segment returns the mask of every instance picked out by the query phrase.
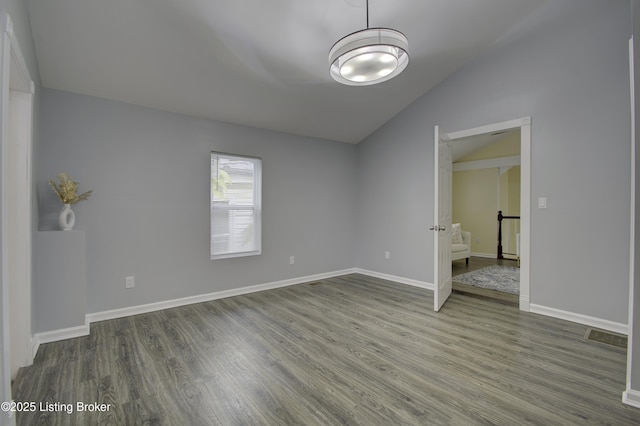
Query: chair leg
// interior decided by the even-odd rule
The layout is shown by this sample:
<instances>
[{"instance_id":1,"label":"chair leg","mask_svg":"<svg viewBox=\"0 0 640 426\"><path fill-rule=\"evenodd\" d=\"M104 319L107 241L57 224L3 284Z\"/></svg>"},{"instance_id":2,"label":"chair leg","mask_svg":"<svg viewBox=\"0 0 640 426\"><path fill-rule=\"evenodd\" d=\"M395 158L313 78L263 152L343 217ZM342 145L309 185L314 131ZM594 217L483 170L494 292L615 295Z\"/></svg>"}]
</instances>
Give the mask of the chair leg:
<instances>
[{"instance_id":1,"label":"chair leg","mask_svg":"<svg viewBox=\"0 0 640 426\"><path fill-rule=\"evenodd\" d=\"M469 260L468 256L465 260L467 266L469 264Z\"/></svg>"}]
</instances>

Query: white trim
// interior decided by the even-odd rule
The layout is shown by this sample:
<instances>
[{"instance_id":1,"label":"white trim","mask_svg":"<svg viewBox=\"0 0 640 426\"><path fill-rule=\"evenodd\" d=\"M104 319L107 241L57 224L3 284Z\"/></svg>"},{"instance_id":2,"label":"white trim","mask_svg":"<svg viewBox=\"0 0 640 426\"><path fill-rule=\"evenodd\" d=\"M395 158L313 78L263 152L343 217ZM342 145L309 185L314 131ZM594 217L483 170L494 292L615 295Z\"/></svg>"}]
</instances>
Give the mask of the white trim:
<instances>
[{"instance_id":1,"label":"white trim","mask_svg":"<svg viewBox=\"0 0 640 426\"><path fill-rule=\"evenodd\" d=\"M353 273L355 269L344 270L312 275L296 278L233 289L226 290L193 296L141 305L87 314L87 319L89 323L157 311L191 304L204 302L236 296L294 285Z\"/></svg>"},{"instance_id":2,"label":"white trim","mask_svg":"<svg viewBox=\"0 0 640 426\"><path fill-rule=\"evenodd\" d=\"M527 312L531 312L530 296L528 295L520 294L519 297L519 307L521 311Z\"/></svg>"},{"instance_id":3,"label":"white trim","mask_svg":"<svg viewBox=\"0 0 640 426\"><path fill-rule=\"evenodd\" d=\"M35 357L39 347L42 344L73 338L89 335L90 333L90 325L87 318L85 320L85 325L50 331L35 334L32 344L32 356Z\"/></svg>"},{"instance_id":4,"label":"white trim","mask_svg":"<svg viewBox=\"0 0 640 426\"><path fill-rule=\"evenodd\" d=\"M531 121L529 116L528 118L522 120L520 140L521 138L521 159L522 157L520 176L521 174L521 192L520 207L521 211L520 228L520 244L519 248L520 260L520 309L523 311L529 311L530 307L529 303L530 299L530 232L531 210Z\"/></svg>"},{"instance_id":5,"label":"white trim","mask_svg":"<svg viewBox=\"0 0 640 426\"><path fill-rule=\"evenodd\" d=\"M5 197L3 189L4 185L3 177L4 173L4 152L5 142L8 137L8 119L9 115L8 108L9 74L9 56L7 52L10 48L10 39L8 29L11 25L10 17L5 14L0 14L0 25L3 31L0 37L0 141L0 213L5 210ZM7 264L8 260L7 249L7 236L5 227L0 223L0 290L2 294L2 346L4 351L0 371L0 378L4 383L0 383L6 398L11 398L11 380L10 339L11 330L9 325L10 321L9 280ZM5 217L2 212L0 216Z\"/></svg>"},{"instance_id":6,"label":"white trim","mask_svg":"<svg viewBox=\"0 0 640 426\"><path fill-rule=\"evenodd\" d=\"M486 258L490 258L494 259L496 258L496 254L494 253L485 253L475 252L471 252L471 256L476 257Z\"/></svg>"},{"instance_id":7,"label":"white trim","mask_svg":"<svg viewBox=\"0 0 640 426\"><path fill-rule=\"evenodd\" d=\"M352 268L326 273L312 275L291 279L250 286L160 302L94 313L86 315L85 325L39 333L34 336L33 347L33 355L35 356L40 344L88 335L90 331L90 323L157 311L191 304L210 301L284 287L356 273L433 291L435 287L433 283L387 274L359 268ZM531 312L587 325L627 335L627 326L622 324L574 313L532 304Z\"/></svg>"},{"instance_id":8,"label":"white trim","mask_svg":"<svg viewBox=\"0 0 640 426\"><path fill-rule=\"evenodd\" d=\"M387 280L403 284L421 288L432 291L434 291L435 285L432 283L401 277L382 273L374 271L357 268L352 273L357 273L373 277Z\"/></svg>"},{"instance_id":9,"label":"white trim","mask_svg":"<svg viewBox=\"0 0 640 426\"><path fill-rule=\"evenodd\" d=\"M627 324L620 323L594 317L562 310L545 306L534 304L530 304L530 312L560 319L586 325L622 334L627 335L629 329Z\"/></svg>"},{"instance_id":10,"label":"white trim","mask_svg":"<svg viewBox=\"0 0 640 426\"><path fill-rule=\"evenodd\" d=\"M462 162L453 163L453 172L467 171L484 169L497 168L501 168L500 174L504 173L502 169L508 170L511 167L520 165L521 161L521 155L514 156L500 157L481 160Z\"/></svg>"},{"instance_id":11,"label":"white trim","mask_svg":"<svg viewBox=\"0 0 640 426\"><path fill-rule=\"evenodd\" d=\"M11 395L11 380L17 371L16 367L30 365L33 361L32 353L33 337L31 330L31 278L32 246L31 220L32 174L31 170L33 115L33 96L35 88L14 33L12 21L7 13L0 11L0 152L0 187L0 209L2 220L0 226L0 259L1 265L0 290L2 294L2 338L4 354L0 371L0 379L4 394L8 399ZM21 263L17 268L20 279L19 293L13 293L20 302L18 306L10 303L13 298L10 287L14 278L8 271L8 265L12 260L9 255L9 248L18 253ZM24 207L28 209L16 223L9 223L8 214ZM17 157L14 170L7 167L9 146ZM21 314L18 330L11 326L11 321L16 321L10 312L13 308ZM11 333L18 333L20 344L16 347L12 346ZM12 229L17 233L13 238L7 230ZM20 204L9 207L15 198ZM26 180L15 178L25 173Z\"/></svg>"},{"instance_id":12,"label":"white trim","mask_svg":"<svg viewBox=\"0 0 640 426\"><path fill-rule=\"evenodd\" d=\"M29 71L14 33L12 20L9 15L1 11L0 12L0 29L10 42L11 65L13 65L12 70L17 72L11 76L16 77L20 80L10 79L10 88L14 90L18 90L26 93L35 94L35 85L30 76Z\"/></svg>"},{"instance_id":13,"label":"white trim","mask_svg":"<svg viewBox=\"0 0 640 426\"><path fill-rule=\"evenodd\" d=\"M6 143L3 147L3 169L2 173L3 185L3 237L9 249L9 259L10 327L14 341L10 340L11 372L13 377L17 374L18 368L32 364L31 343L33 336L31 330L31 304L32 240L31 201L32 187L31 183L32 133L32 93L10 89L8 103L10 118Z\"/></svg>"},{"instance_id":14,"label":"white trim","mask_svg":"<svg viewBox=\"0 0 640 426\"><path fill-rule=\"evenodd\" d=\"M40 345L41 344L88 335L90 331L90 323L141 314L198 303L205 302L289 286L355 273L358 269L353 268L331 272L317 274L285 280L204 294L159 302L99 312L86 314L85 325L38 333L34 337L32 344L32 353L34 358Z\"/></svg>"},{"instance_id":15,"label":"white trim","mask_svg":"<svg viewBox=\"0 0 640 426\"><path fill-rule=\"evenodd\" d=\"M87 314L85 318L85 325L38 333L34 336L33 349L34 357L41 344L88 335L90 331L90 323L152 312L166 309L242 295L300 284L356 273L387 280L401 284L409 285L432 291L434 287L432 283L356 268L348 269L313 275L233 289L153 303L117 309Z\"/></svg>"},{"instance_id":16,"label":"white trim","mask_svg":"<svg viewBox=\"0 0 640 426\"><path fill-rule=\"evenodd\" d=\"M211 177L210 204L210 260L216 260L262 255L262 158L258 157L211 151ZM213 184L220 172L220 161L220 157L228 159L232 158L252 163L253 169L252 182L253 186L252 205L230 205L226 202L223 207L214 202L214 191ZM240 213L251 209L253 219L243 233L252 229L253 237L253 246L251 250L242 249L238 247L230 248L228 244L223 246L215 241L217 237L214 233L215 224L220 225L215 217L217 212L228 214L232 216L233 211ZM226 236L234 240L236 236L237 227L229 225ZM232 221L231 216L226 219ZM216 168L214 171L214 159Z\"/></svg>"},{"instance_id":17,"label":"white trim","mask_svg":"<svg viewBox=\"0 0 640 426\"><path fill-rule=\"evenodd\" d=\"M487 125L459 131L447 133L446 137L450 139L459 139L477 135L518 128L532 124L531 123L531 117L524 117L522 118L516 119L498 123L495 123Z\"/></svg>"},{"instance_id":18,"label":"white trim","mask_svg":"<svg viewBox=\"0 0 640 426\"><path fill-rule=\"evenodd\" d=\"M638 408L640 408L640 392L632 389L628 389L622 393L622 402L625 404Z\"/></svg>"},{"instance_id":19,"label":"white trim","mask_svg":"<svg viewBox=\"0 0 640 426\"><path fill-rule=\"evenodd\" d=\"M627 389L623 394L623 402L636 407L640 408L640 393L631 388L633 360L635 352L633 339L634 331L634 309L635 287L635 244L636 228L635 224L636 182L636 147L635 141L636 137L635 104L635 65L633 35L629 41L629 55L630 89L631 123L631 148L630 152L631 162L631 183L630 206L630 242L629 282L628 335L626 385Z\"/></svg>"},{"instance_id":20,"label":"white trim","mask_svg":"<svg viewBox=\"0 0 640 426\"><path fill-rule=\"evenodd\" d=\"M517 119L449 133L441 137L454 141L458 139L489 133L520 128L521 190L520 207L521 211L520 232L520 310L529 312L530 288L530 227L531 205L531 116ZM434 195L434 203L437 207L439 200Z\"/></svg>"}]
</instances>

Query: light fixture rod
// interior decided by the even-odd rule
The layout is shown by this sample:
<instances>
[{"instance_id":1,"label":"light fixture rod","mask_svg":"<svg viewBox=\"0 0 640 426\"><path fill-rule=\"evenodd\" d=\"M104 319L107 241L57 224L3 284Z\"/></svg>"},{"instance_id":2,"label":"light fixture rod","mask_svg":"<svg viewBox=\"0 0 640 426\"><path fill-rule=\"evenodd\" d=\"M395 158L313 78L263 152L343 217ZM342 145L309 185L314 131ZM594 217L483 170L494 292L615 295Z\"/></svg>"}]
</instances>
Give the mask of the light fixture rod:
<instances>
[{"instance_id":1,"label":"light fixture rod","mask_svg":"<svg viewBox=\"0 0 640 426\"><path fill-rule=\"evenodd\" d=\"M366 28L369 29L369 10L368 6L369 4L369 0L366 0Z\"/></svg>"}]
</instances>

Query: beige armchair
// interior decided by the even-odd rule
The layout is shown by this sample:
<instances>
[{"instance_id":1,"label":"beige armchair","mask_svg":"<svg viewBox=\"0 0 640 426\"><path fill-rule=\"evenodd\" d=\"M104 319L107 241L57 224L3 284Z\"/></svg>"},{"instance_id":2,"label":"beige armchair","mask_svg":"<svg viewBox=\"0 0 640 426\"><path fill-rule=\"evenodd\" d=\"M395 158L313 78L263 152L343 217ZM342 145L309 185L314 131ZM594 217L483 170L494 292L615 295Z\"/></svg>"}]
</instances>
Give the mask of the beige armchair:
<instances>
[{"instance_id":1,"label":"beige armchair","mask_svg":"<svg viewBox=\"0 0 640 426\"><path fill-rule=\"evenodd\" d=\"M471 255L471 233L466 231L462 231L463 244L451 244L451 259L452 261L461 259L465 259L467 266Z\"/></svg>"}]
</instances>

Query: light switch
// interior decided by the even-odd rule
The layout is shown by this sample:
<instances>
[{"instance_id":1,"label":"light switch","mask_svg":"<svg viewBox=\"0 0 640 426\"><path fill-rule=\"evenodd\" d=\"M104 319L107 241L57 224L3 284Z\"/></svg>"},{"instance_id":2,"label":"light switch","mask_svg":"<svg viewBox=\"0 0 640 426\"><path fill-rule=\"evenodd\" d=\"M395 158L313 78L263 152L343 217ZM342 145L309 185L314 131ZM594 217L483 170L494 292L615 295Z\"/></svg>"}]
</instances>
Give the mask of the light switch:
<instances>
[{"instance_id":1,"label":"light switch","mask_svg":"<svg viewBox=\"0 0 640 426\"><path fill-rule=\"evenodd\" d=\"M538 200L538 208L541 209L546 209L547 207L547 198L545 197L539 197Z\"/></svg>"}]
</instances>

